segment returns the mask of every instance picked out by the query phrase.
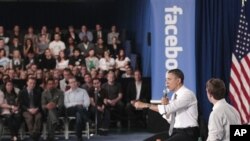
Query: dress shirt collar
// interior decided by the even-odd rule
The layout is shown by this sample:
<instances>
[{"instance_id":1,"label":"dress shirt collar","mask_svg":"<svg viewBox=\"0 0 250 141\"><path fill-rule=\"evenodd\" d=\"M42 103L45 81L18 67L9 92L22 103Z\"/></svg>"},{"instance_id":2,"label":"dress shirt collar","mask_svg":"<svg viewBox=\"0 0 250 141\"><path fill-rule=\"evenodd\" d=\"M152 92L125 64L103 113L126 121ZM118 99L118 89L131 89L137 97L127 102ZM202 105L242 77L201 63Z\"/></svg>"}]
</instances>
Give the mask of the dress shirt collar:
<instances>
[{"instance_id":1,"label":"dress shirt collar","mask_svg":"<svg viewBox=\"0 0 250 141\"><path fill-rule=\"evenodd\" d=\"M183 85L175 92L176 96L177 96L182 93L183 93L183 91L187 88Z\"/></svg>"},{"instance_id":2,"label":"dress shirt collar","mask_svg":"<svg viewBox=\"0 0 250 141\"><path fill-rule=\"evenodd\" d=\"M214 104L213 109L214 110L219 107L221 106L219 105L222 105L226 103L226 100L224 98L218 101Z\"/></svg>"},{"instance_id":3,"label":"dress shirt collar","mask_svg":"<svg viewBox=\"0 0 250 141\"><path fill-rule=\"evenodd\" d=\"M73 89L71 87L70 91L73 92L77 92L79 88L78 86L77 88Z\"/></svg>"}]
</instances>

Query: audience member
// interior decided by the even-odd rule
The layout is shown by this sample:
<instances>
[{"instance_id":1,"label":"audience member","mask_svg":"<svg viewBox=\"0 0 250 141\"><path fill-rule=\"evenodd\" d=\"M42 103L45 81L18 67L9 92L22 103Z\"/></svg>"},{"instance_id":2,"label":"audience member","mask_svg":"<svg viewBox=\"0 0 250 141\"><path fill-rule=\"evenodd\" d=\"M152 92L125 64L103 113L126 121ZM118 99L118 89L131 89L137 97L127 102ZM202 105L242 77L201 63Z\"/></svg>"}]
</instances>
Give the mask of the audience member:
<instances>
[{"instance_id":1,"label":"audience member","mask_svg":"<svg viewBox=\"0 0 250 141\"><path fill-rule=\"evenodd\" d=\"M89 41L87 36L83 36L82 41L79 45L78 43L77 49L78 47L81 51L81 54L85 57L89 56L88 55L88 53L90 49L94 49L95 45L94 47L94 44Z\"/></svg>"},{"instance_id":2,"label":"audience member","mask_svg":"<svg viewBox=\"0 0 250 141\"><path fill-rule=\"evenodd\" d=\"M88 41L92 42L93 40L93 35L91 31L88 31L88 29L86 25L82 25L81 30L81 32L79 34L79 38L82 42L84 40L82 39L86 36L88 40Z\"/></svg>"},{"instance_id":3,"label":"audience member","mask_svg":"<svg viewBox=\"0 0 250 141\"><path fill-rule=\"evenodd\" d=\"M64 104L66 108L66 115L68 116L72 116L76 117L76 123L75 121L76 131L77 141L82 141L82 131L85 126L87 121L88 121L88 111L87 111L90 104L90 101L89 96L86 90L79 88L78 85L77 81L75 77L73 77L69 79L70 90L69 88L69 90L65 92L64 103Z\"/></svg>"},{"instance_id":4,"label":"audience member","mask_svg":"<svg viewBox=\"0 0 250 141\"><path fill-rule=\"evenodd\" d=\"M208 127L209 131L207 141L213 141L217 140L224 141L229 141L230 139L230 125L240 125L241 121L240 116L237 110L232 106L227 103L225 99L226 88L224 82L221 80L216 78L212 78L207 81L206 86L206 90L208 99L214 106L213 105L213 110L210 115L209 120Z\"/></svg>"},{"instance_id":5,"label":"audience member","mask_svg":"<svg viewBox=\"0 0 250 141\"><path fill-rule=\"evenodd\" d=\"M108 36L107 40L107 44L110 45L112 44L113 37L115 37L119 40L116 42L120 43L119 39L119 35L120 35L118 31L117 30L116 26L114 24L113 26L112 24L111 29L107 36Z\"/></svg>"},{"instance_id":6,"label":"audience member","mask_svg":"<svg viewBox=\"0 0 250 141\"><path fill-rule=\"evenodd\" d=\"M54 134L55 130L59 125L59 121L58 116L59 118L60 113L63 109L64 103L64 93L60 89L56 88L54 79L53 78L49 78L46 82L46 89L43 91L42 96L42 107L45 114L47 118L48 137L48 141L53 141L54 139Z\"/></svg>"},{"instance_id":7,"label":"audience member","mask_svg":"<svg viewBox=\"0 0 250 141\"><path fill-rule=\"evenodd\" d=\"M21 112L19 108L20 107L19 102L19 97L18 95L19 91L16 91L14 88L13 82L9 80L7 80L4 84L4 86L0 92L0 98L1 116L1 120L4 120L3 123L6 126L10 129L11 139L12 141L16 141L18 138L18 133L21 123Z\"/></svg>"},{"instance_id":8,"label":"audience member","mask_svg":"<svg viewBox=\"0 0 250 141\"><path fill-rule=\"evenodd\" d=\"M22 90L19 95L20 95L20 105L22 110L22 114L27 125L29 132L30 135L33 140L38 141L40 136L41 127L42 119L41 98L41 93L36 87L35 89L36 83L36 79L32 77L29 77L27 81L27 87Z\"/></svg>"},{"instance_id":9,"label":"audience member","mask_svg":"<svg viewBox=\"0 0 250 141\"><path fill-rule=\"evenodd\" d=\"M131 122L131 124L136 123L138 120L139 117L142 121L144 117L144 122L146 122L146 118L145 120L146 115L146 111L144 110L136 110L134 107L134 103L139 100L140 101L146 102L146 103L150 102L151 97L150 92L151 91L149 85L149 84L142 80L141 72L138 70L137 69L134 73L134 81L131 81L128 85L126 89L127 102L126 109L128 113L128 118Z\"/></svg>"},{"instance_id":10,"label":"audience member","mask_svg":"<svg viewBox=\"0 0 250 141\"><path fill-rule=\"evenodd\" d=\"M95 50L94 49L90 49L88 53L88 57L85 58L86 65L89 72L93 69L98 69L99 65L99 60L95 55Z\"/></svg>"},{"instance_id":11,"label":"audience member","mask_svg":"<svg viewBox=\"0 0 250 141\"><path fill-rule=\"evenodd\" d=\"M119 121L117 123L118 126L120 126L123 115L124 105L122 101L123 93L122 94L122 89L120 83L116 82L115 73L113 71L109 71L107 75L107 78L108 82L107 82L102 85L102 89L104 89L106 90L108 94L107 98L104 99L104 103L107 107L110 111L111 109L112 116L117 117Z\"/></svg>"},{"instance_id":12,"label":"audience member","mask_svg":"<svg viewBox=\"0 0 250 141\"><path fill-rule=\"evenodd\" d=\"M53 41L49 43L49 48L51 51L52 55L56 58L58 57L60 51L63 51L66 47L64 42L62 41L61 40L61 36L57 33L55 33L54 38L54 40Z\"/></svg>"}]
</instances>

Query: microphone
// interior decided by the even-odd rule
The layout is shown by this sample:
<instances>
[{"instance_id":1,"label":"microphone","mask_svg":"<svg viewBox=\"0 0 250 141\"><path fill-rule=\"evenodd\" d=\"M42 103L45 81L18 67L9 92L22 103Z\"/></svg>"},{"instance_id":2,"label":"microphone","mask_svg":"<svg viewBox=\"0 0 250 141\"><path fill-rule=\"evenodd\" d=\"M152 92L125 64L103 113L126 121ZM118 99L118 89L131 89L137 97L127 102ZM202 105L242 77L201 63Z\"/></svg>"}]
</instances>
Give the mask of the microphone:
<instances>
[{"instance_id":1,"label":"microphone","mask_svg":"<svg viewBox=\"0 0 250 141\"><path fill-rule=\"evenodd\" d=\"M163 89L163 97L166 98L169 92L169 89L166 87L167 88Z\"/></svg>"},{"instance_id":2,"label":"microphone","mask_svg":"<svg viewBox=\"0 0 250 141\"><path fill-rule=\"evenodd\" d=\"M96 86L94 90L95 96L99 97L99 95L98 88Z\"/></svg>"},{"instance_id":3,"label":"microphone","mask_svg":"<svg viewBox=\"0 0 250 141\"><path fill-rule=\"evenodd\" d=\"M97 87L95 87L94 92L95 93L99 92L96 90L98 90Z\"/></svg>"}]
</instances>

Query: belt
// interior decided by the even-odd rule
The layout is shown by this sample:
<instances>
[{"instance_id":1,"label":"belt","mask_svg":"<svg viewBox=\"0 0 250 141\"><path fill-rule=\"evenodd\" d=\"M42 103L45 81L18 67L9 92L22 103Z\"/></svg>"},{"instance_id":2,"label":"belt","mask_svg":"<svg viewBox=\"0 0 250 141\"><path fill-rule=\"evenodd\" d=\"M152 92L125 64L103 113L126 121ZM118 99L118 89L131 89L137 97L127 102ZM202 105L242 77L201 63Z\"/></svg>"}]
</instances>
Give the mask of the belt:
<instances>
[{"instance_id":1,"label":"belt","mask_svg":"<svg viewBox=\"0 0 250 141\"><path fill-rule=\"evenodd\" d=\"M197 125L196 127L192 127L180 128L174 128L173 131L179 132L183 131L192 130L197 130L198 129Z\"/></svg>"}]
</instances>

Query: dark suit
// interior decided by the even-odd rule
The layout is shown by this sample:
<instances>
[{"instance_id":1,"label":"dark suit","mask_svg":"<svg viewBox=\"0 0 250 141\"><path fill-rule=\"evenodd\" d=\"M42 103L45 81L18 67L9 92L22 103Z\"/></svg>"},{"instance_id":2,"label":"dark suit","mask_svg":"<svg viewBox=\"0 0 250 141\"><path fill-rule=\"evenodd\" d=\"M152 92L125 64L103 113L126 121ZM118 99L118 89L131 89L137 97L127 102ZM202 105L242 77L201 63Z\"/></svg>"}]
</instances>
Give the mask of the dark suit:
<instances>
[{"instance_id":1,"label":"dark suit","mask_svg":"<svg viewBox=\"0 0 250 141\"><path fill-rule=\"evenodd\" d=\"M151 98L150 93L151 89L150 91L149 83L148 85L145 81L141 81L141 89L139 99L136 99L137 92L136 88L136 84L135 81L131 81L128 85L126 91L127 98L127 102L126 109L128 113L128 117L129 121L132 121L132 123L138 119L144 119L144 121L142 120L138 120L144 122L143 125L145 125L146 120L145 118L146 110L136 110L132 104L130 103L132 99L133 100L139 100L145 102L149 102ZM137 123L139 122L135 122L133 123Z\"/></svg>"},{"instance_id":2,"label":"dark suit","mask_svg":"<svg viewBox=\"0 0 250 141\"><path fill-rule=\"evenodd\" d=\"M93 41L91 42L96 43L97 43L98 38L99 36L98 35L98 31L94 30L96 31L93 31ZM103 30L101 30L101 37L105 43L107 40L107 32L106 32Z\"/></svg>"},{"instance_id":3,"label":"dark suit","mask_svg":"<svg viewBox=\"0 0 250 141\"><path fill-rule=\"evenodd\" d=\"M150 84L148 84L144 81L142 81L141 90L139 100L145 102L149 102L151 98L150 91L151 91L149 85ZM127 98L127 102L131 102L129 101L134 100L136 99L136 94L137 94L136 90L136 86L135 81L132 81L128 84L126 92Z\"/></svg>"},{"instance_id":4,"label":"dark suit","mask_svg":"<svg viewBox=\"0 0 250 141\"><path fill-rule=\"evenodd\" d=\"M41 92L36 88L33 89L33 108L37 108L38 108L38 112L36 114L32 115L28 110L30 108L32 108L31 105L31 101L30 96L28 92L27 88L24 88L19 94L20 98L20 102L22 113L23 116L27 125L30 135L35 139L37 139L39 136L41 127L42 117L41 100Z\"/></svg>"},{"instance_id":5,"label":"dark suit","mask_svg":"<svg viewBox=\"0 0 250 141\"><path fill-rule=\"evenodd\" d=\"M116 59L118 54L119 54L119 50L122 49L123 49L118 43L116 49L115 49L113 45L109 45L108 48L109 52L110 50L110 55L114 58Z\"/></svg>"},{"instance_id":6,"label":"dark suit","mask_svg":"<svg viewBox=\"0 0 250 141\"><path fill-rule=\"evenodd\" d=\"M68 40L70 37L73 38L75 44L77 44L81 41L80 40L77 33L74 33L74 38L71 36L69 32L67 32L62 39L65 43L68 43Z\"/></svg>"},{"instance_id":7,"label":"dark suit","mask_svg":"<svg viewBox=\"0 0 250 141\"><path fill-rule=\"evenodd\" d=\"M78 45L77 47L81 50L81 54L86 57L87 55L88 57L88 53L90 49L94 49L94 47L95 47L93 43L89 42L88 41L87 48L85 48L83 42L79 44Z\"/></svg>"}]
</instances>

